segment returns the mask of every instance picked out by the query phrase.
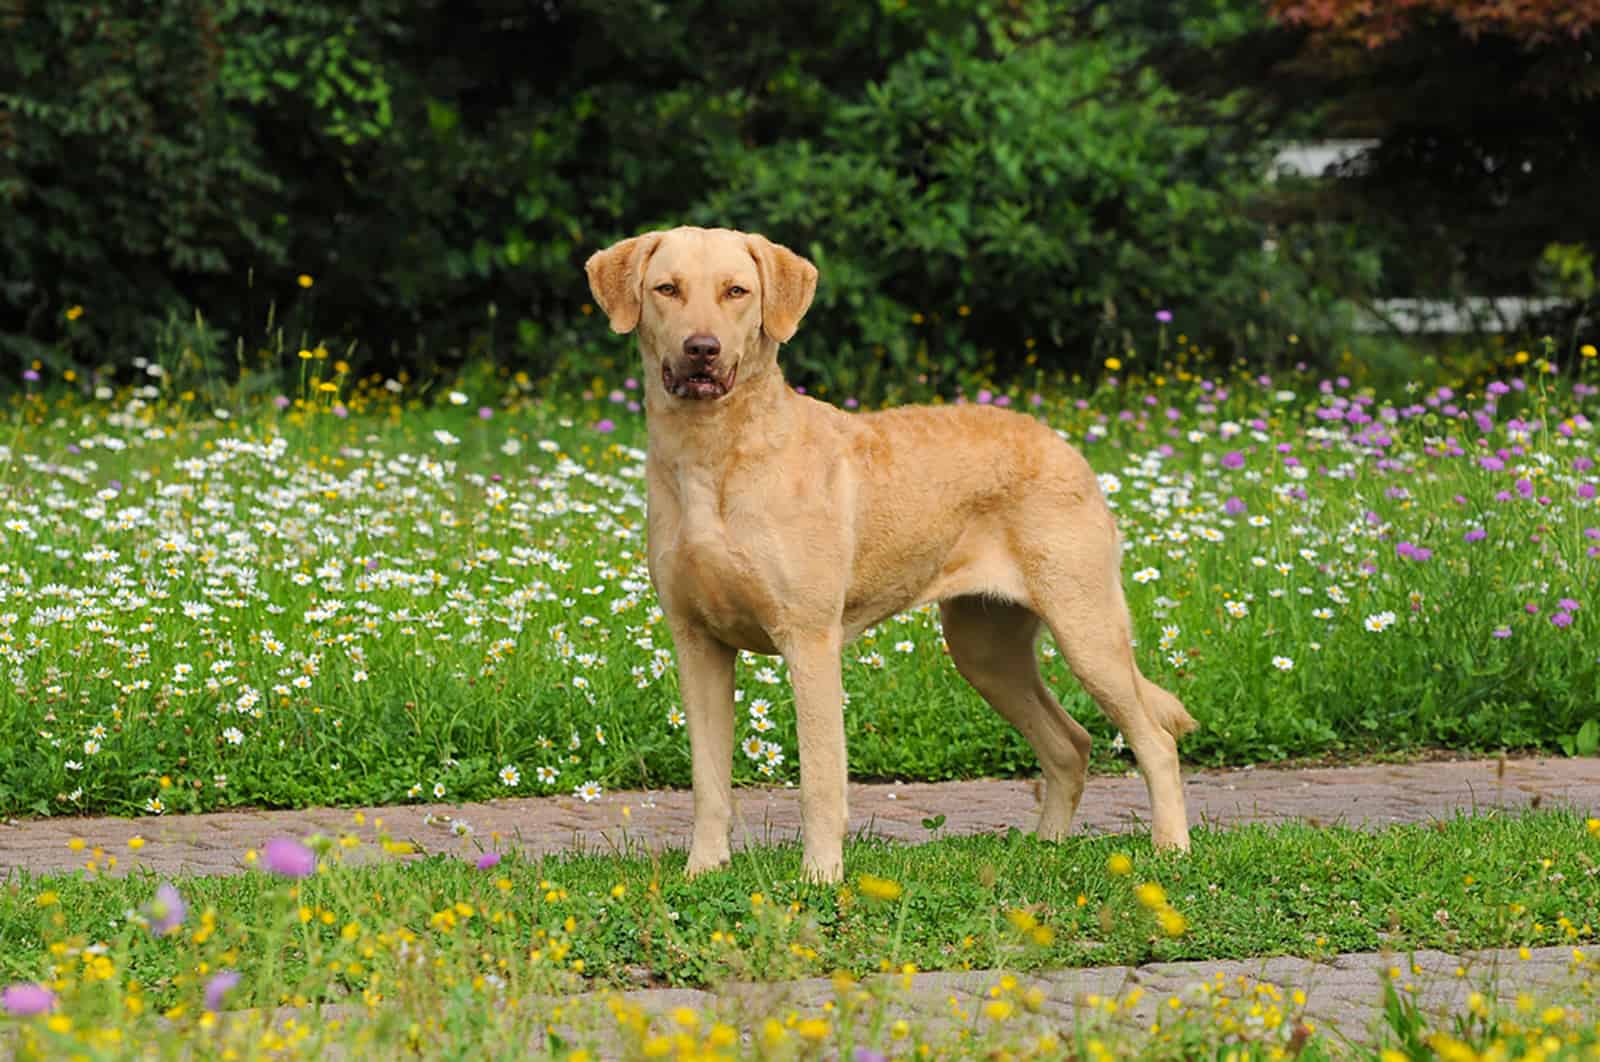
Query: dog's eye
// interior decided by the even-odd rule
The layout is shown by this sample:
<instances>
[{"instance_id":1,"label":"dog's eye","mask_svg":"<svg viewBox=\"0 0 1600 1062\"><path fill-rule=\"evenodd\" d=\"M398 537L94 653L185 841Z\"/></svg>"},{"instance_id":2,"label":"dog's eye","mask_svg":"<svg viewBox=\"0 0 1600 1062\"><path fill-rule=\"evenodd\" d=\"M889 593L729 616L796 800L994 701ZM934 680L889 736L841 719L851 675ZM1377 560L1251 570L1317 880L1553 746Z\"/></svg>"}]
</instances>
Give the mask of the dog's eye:
<instances>
[{"instance_id":1,"label":"dog's eye","mask_svg":"<svg viewBox=\"0 0 1600 1062\"><path fill-rule=\"evenodd\" d=\"M728 289L727 294L730 297L737 298L749 294L749 290L735 284Z\"/></svg>"},{"instance_id":2,"label":"dog's eye","mask_svg":"<svg viewBox=\"0 0 1600 1062\"><path fill-rule=\"evenodd\" d=\"M676 295L678 290L675 284L668 282L657 285L653 290L664 296L671 297Z\"/></svg>"}]
</instances>

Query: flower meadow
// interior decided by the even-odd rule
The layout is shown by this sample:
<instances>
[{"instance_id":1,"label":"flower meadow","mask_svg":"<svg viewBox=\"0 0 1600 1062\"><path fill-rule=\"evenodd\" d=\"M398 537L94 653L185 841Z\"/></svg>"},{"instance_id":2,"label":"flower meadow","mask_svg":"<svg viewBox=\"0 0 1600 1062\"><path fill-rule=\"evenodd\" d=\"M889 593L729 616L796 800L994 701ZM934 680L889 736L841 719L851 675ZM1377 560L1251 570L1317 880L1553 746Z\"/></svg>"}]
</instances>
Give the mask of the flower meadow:
<instances>
[{"instance_id":1,"label":"flower meadow","mask_svg":"<svg viewBox=\"0 0 1600 1062\"><path fill-rule=\"evenodd\" d=\"M353 379L317 359L298 397L207 404L152 370L149 384L74 388L32 380L10 400L0 474L0 812L161 814L226 806L454 800L554 792L592 800L611 787L687 785L689 760L668 635L645 573L643 424L636 381L621 374L576 393L543 396L525 377L483 375L439 396L407 379ZM1037 391L977 389L941 400L991 402L1043 418L1089 456L1125 535L1125 575L1144 671L1179 694L1202 725L1182 746L1188 762L1222 764L1441 748L1591 751L1600 725L1600 528L1597 360L1581 356L1573 373L1521 352L1473 378L1376 394L1346 378L1291 368L1271 375L1168 373ZM946 660L934 607L890 618L845 650L850 765L858 777L924 779L1030 773L1030 749L966 687ZM792 704L781 660L744 655L738 676L738 780L792 782L797 772ZM1039 648L1046 679L1095 736L1098 764L1126 768L1121 744L1046 640Z\"/></svg>"},{"instance_id":2,"label":"flower meadow","mask_svg":"<svg viewBox=\"0 0 1600 1062\"><path fill-rule=\"evenodd\" d=\"M244 855L242 875L171 880L108 876L109 853L89 852L82 872L13 880L0 896L0 932L12 947L0 954L0 1044L25 1059L166 1057L275 1058L368 1057L397 1050L410 1057L864 1059L963 1058L1327 1058L1591 1058L1600 1042L1592 945L1600 901L1600 820L1552 812L1477 817L1370 832L1291 825L1205 832L1191 857L1155 854L1142 839L1100 836L1058 846L1019 835L938 840L924 845L852 844L847 884L828 888L799 882L796 845L741 853L729 871L687 882L674 861L634 854L526 859L497 839L477 857L394 862L407 846L358 813L336 837L277 837ZM1360 1051L1304 1013L1307 992L1237 977L1199 976L1165 999L1151 995L1123 968L1065 994L1050 977L1063 966L1181 958L1293 954L1324 961L1352 945L1374 950L1380 940L1388 957L1369 994L1389 1001L1383 1033ZM1526 962L1534 945L1568 967L1562 985L1500 985L1470 950L1499 945ZM1460 982L1458 1013L1424 1013L1417 1004L1431 976ZM640 998L628 990L670 984L712 986L718 996ZM1438 951L1420 965L1410 952L1440 946L1463 956L1440 968ZM931 990L914 979L931 969L954 972Z\"/></svg>"}]
</instances>

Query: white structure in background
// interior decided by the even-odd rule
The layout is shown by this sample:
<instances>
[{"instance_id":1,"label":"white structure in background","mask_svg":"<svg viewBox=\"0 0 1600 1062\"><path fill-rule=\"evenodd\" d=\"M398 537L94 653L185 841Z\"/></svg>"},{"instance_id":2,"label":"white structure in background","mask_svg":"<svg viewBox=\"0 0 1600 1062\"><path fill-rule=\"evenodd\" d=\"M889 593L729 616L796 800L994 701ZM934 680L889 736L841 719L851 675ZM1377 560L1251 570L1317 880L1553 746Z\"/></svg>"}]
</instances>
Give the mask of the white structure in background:
<instances>
[{"instance_id":1,"label":"white structure in background","mask_svg":"<svg viewBox=\"0 0 1600 1062\"><path fill-rule=\"evenodd\" d=\"M1508 296L1471 296L1458 300L1400 298L1375 300L1356 327L1367 332L1398 331L1407 334L1453 334L1469 332L1503 333L1517 330L1525 318L1560 308L1566 301L1556 297ZM1281 176L1326 177L1330 169L1350 162L1380 143L1375 139L1332 139L1323 141L1283 145L1275 155L1268 174L1269 181ZM1269 240L1268 251L1274 246Z\"/></svg>"},{"instance_id":2,"label":"white structure in background","mask_svg":"<svg viewBox=\"0 0 1600 1062\"><path fill-rule=\"evenodd\" d=\"M1281 176L1324 177L1330 168L1352 160L1368 150L1377 147L1380 141L1374 139L1332 139L1309 143L1288 144L1279 149L1274 158L1269 174L1269 180Z\"/></svg>"}]
</instances>

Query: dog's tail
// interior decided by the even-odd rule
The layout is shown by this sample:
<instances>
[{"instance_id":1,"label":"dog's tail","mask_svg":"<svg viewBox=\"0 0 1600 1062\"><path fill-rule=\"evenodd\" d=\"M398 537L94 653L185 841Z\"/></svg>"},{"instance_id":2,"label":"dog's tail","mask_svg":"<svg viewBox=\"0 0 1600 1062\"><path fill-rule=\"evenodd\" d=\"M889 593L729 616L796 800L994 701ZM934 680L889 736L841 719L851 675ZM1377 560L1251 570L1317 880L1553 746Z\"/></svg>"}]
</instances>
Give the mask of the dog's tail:
<instances>
[{"instance_id":1,"label":"dog's tail","mask_svg":"<svg viewBox=\"0 0 1600 1062\"><path fill-rule=\"evenodd\" d=\"M1134 679L1142 702L1154 720L1176 740L1198 728L1198 723L1186 709L1177 697L1140 674L1135 663L1134 668Z\"/></svg>"}]
</instances>

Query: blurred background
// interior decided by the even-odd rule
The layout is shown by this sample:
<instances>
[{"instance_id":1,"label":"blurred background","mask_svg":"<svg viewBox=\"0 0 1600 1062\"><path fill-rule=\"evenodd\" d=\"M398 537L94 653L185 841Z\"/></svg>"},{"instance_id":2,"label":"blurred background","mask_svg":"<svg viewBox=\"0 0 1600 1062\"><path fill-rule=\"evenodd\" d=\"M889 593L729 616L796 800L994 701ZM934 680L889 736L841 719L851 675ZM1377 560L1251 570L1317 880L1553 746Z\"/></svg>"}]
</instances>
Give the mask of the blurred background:
<instances>
[{"instance_id":1,"label":"blurred background","mask_svg":"<svg viewBox=\"0 0 1600 1062\"><path fill-rule=\"evenodd\" d=\"M1088 374L1172 357L1333 368L1355 362L1405 377L1420 359L1492 357L1541 337L1553 360L1570 364L1595 301L1595 248L1600 245L1600 0L1127 0L1069 3L1032 0L682 0L353 0L337 4L247 0L0 0L0 364L7 380L42 371L81 381L114 379L141 358L272 386L315 344L367 372L442 375L474 363L534 379L587 378L626 348L594 314L580 265L592 251L640 230L686 223L758 230L814 259L823 277L811 315L785 356L791 380L840 394L881 395L893 382Z\"/></svg>"}]
</instances>

